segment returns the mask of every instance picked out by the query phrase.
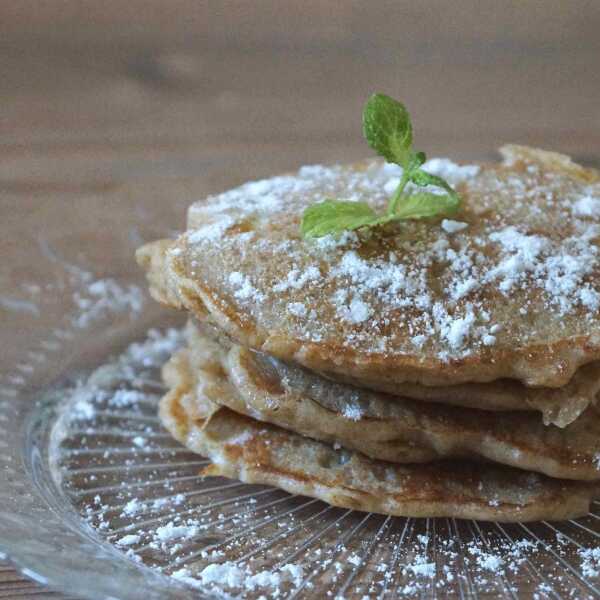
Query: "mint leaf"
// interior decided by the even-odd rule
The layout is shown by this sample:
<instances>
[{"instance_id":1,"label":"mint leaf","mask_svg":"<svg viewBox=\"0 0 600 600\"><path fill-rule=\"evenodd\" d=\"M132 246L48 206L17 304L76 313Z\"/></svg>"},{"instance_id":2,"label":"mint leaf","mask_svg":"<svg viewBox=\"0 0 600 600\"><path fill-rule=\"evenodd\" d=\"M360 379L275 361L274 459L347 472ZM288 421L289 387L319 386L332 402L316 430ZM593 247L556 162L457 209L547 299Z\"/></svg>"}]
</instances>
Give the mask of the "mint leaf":
<instances>
[{"instance_id":1,"label":"mint leaf","mask_svg":"<svg viewBox=\"0 0 600 600\"><path fill-rule=\"evenodd\" d=\"M363 129L364 135L369 145L389 162L407 167L413 154L411 150L412 142L412 127L409 114L405 107L399 102L383 94L373 94L366 103L363 113Z\"/></svg>"},{"instance_id":2,"label":"mint leaf","mask_svg":"<svg viewBox=\"0 0 600 600\"><path fill-rule=\"evenodd\" d=\"M398 185L391 197L384 215L377 215L365 202L351 202L328 199L321 203L308 207L303 214L301 230L304 237L317 237L365 227L373 227L384 223L409 219L418 219L453 214L459 209L461 200L455 190L442 178L428 173L420 169L427 159L425 153L412 150L412 127L409 115L405 107L399 102L383 94L373 94L366 103L363 113L363 131L368 144L389 162L397 164L404 169ZM413 186L421 187L434 186L445 192L437 194L426 191L410 191Z\"/></svg>"},{"instance_id":3,"label":"mint leaf","mask_svg":"<svg viewBox=\"0 0 600 600\"><path fill-rule=\"evenodd\" d=\"M430 185L444 189L452 194L456 194L453 188L442 178L422 170L416 170L409 173L409 180L415 184L422 187Z\"/></svg>"},{"instance_id":4,"label":"mint leaf","mask_svg":"<svg viewBox=\"0 0 600 600\"><path fill-rule=\"evenodd\" d=\"M421 167L426 161L426 156L424 152L416 152L411 155L407 168L409 172L411 172Z\"/></svg>"},{"instance_id":5,"label":"mint leaf","mask_svg":"<svg viewBox=\"0 0 600 600\"><path fill-rule=\"evenodd\" d=\"M345 230L354 230L367 225L375 225L380 219L373 210L365 203L361 202L339 201L328 199L323 202L312 205L305 210L302 220L301 231L304 237L319 237L329 234L339 233Z\"/></svg>"},{"instance_id":6,"label":"mint leaf","mask_svg":"<svg viewBox=\"0 0 600 600\"><path fill-rule=\"evenodd\" d=\"M429 192L415 192L407 196L404 196L397 206L394 215L394 220L419 219L433 217L441 215L449 215L455 213L458 209L460 205L460 198L455 194L436 194Z\"/></svg>"}]
</instances>

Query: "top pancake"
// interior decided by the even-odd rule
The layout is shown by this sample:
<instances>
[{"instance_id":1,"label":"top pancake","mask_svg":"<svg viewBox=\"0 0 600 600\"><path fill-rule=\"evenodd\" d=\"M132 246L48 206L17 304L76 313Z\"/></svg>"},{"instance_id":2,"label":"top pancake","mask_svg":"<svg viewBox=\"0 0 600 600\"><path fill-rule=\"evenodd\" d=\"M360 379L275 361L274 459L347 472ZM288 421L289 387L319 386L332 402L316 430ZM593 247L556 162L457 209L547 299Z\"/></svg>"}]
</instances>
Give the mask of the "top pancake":
<instances>
[{"instance_id":1,"label":"top pancake","mask_svg":"<svg viewBox=\"0 0 600 600\"><path fill-rule=\"evenodd\" d=\"M169 303L182 306L220 326L239 343L333 376L349 376L366 386L410 382L433 386L513 378L531 386L561 387L568 382L578 367L600 357L600 268L598 244L600 237L600 179L597 172L583 169L564 156L511 145L502 149L503 164L460 167L446 160L430 160L425 168L446 178L463 196L463 206L452 222L435 220L405 222L369 231L303 240L298 226L305 207L328 197L365 201L381 212L402 170L377 161L352 166L304 167L296 174L253 183L191 205L188 216L188 231L168 247L164 276ZM140 261L148 267L148 254L141 250Z\"/></svg>"}]
</instances>

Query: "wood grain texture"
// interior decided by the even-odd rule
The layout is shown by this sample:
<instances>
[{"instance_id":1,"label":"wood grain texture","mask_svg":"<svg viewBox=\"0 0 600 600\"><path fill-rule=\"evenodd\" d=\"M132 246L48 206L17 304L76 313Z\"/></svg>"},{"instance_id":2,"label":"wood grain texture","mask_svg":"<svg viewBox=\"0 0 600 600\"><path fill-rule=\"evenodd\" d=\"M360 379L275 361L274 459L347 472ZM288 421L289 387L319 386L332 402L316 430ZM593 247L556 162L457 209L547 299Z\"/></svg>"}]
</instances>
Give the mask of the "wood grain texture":
<instances>
[{"instance_id":1,"label":"wood grain texture","mask_svg":"<svg viewBox=\"0 0 600 600\"><path fill-rule=\"evenodd\" d=\"M148 196L147 203L169 202L169 182L185 178L198 183L191 192L200 195L308 163L352 160L370 154L360 135L360 109L367 95L379 89L404 100L413 115L418 145L429 153L465 158L489 158L506 141L531 144L569 153L589 164L600 165L600 3L594 0L497 1L493 0L349 2L205 1L189 0L40 2L0 2L0 242L17 244L23 231L37 223L52 231L52 222L71 210L85 210L86 202L99 202L125 183L145 188L154 183L160 192ZM40 589L0 566L0 597L35 594ZM0 282L13 267L1 265Z\"/></svg>"},{"instance_id":2,"label":"wood grain texture","mask_svg":"<svg viewBox=\"0 0 600 600\"><path fill-rule=\"evenodd\" d=\"M18 598L20 600L67 600L67 596L47 590L31 580L26 579L18 573L6 562L0 560L0 600L15 600Z\"/></svg>"}]
</instances>

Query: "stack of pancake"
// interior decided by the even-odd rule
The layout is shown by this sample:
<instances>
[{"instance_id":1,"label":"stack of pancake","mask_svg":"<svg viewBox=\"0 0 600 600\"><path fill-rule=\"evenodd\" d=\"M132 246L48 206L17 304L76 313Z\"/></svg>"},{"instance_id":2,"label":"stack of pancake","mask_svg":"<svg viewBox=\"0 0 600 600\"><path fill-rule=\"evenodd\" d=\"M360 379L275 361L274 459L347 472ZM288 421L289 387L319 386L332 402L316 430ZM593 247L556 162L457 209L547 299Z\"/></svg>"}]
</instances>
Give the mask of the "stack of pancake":
<instances>
[{"instance_id":1,"label":"stack of pancake","mask_svg":"<svg viewBox=\"0 0 600 600\"><path fill-rule=\"evenodd\" d=\"M190 313L185 346L162 370L169 389L159 408L162 421L175 438L212 461L207 473L278 486L291 492L317 497L338 506L404 516L446 516L507 521L568 518L585 514L600 485L600 416L595 404L600 385L600 175L558 154L517 146L502 147L502 163L460 166L446 159L431 159L424 168L445 178L462 195L462 208L453 218L412 221L304 240L299 225L305 207L326 198L365 201L380 213L401 175L401 168L376 161L344 166L305 166L298 173L255 182L193 204L188 211L187 231L175 240L161 240L142 247L136 257L148 275L152 295L159 301Z\"/></svg>"}]
</instances>

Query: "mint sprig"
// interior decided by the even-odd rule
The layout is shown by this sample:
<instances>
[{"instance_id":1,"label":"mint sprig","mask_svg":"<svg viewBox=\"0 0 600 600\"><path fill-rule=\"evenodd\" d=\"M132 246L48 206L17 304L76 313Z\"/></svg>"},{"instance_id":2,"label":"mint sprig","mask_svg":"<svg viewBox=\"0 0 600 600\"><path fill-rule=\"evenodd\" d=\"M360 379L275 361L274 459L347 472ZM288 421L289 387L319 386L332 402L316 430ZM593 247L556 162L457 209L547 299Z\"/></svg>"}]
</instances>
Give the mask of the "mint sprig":
<instances>
[{"instance_id":1,"label":"mint sprig","mask_svg":"<svg viewBox=\"0 0 600 600\"><path fill-rule=\"evenodd\" d=\"M399 184L389 201L386 213L379 216L367 203L328 199L308 207L303 214L301 230L304 237L321 237L328 234L337 234L343 231L371 227L394 221L425 218L454 214L460 206L461 198L444 179L420 169L426 160L426 153L414 151L412 147L413 138L410 117L405 107L399 102L383 94L374 94L367 102L363 111L363 133L369 145L388 162L402 166L403 172ZM426 190L413 190L415 188L432 186L441 190L439 194ZM411 192L406 190L409 183L413 184Z\"/></svg>"}]
</instances>

